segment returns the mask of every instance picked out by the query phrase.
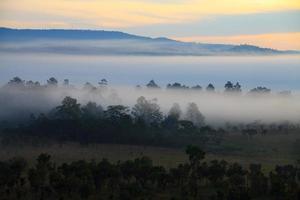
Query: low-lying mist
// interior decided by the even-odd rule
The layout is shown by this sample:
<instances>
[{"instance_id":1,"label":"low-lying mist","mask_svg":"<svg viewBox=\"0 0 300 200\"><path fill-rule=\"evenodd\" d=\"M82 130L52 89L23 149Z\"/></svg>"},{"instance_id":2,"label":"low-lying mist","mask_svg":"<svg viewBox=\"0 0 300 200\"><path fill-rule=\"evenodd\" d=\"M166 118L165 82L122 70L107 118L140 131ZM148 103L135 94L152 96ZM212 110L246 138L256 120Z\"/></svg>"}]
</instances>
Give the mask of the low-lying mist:
<instances>
[{"instance_id":1,"label":"low-lying mist","mask_svg":"<svg viewBox=\"0 0 300 200\"><path fill-rule=\"evenodd\" d=\"M5 86L0 89L0 121L15 119L28 119L31 113L35 114L46 113L60 104L64 97L69 96L77 99L80 104L85 104L91 101L96 103L104 108L110 105L116 105L121 104L131 108L136 104L136 100L143 95L146 99L155 101L160 107L161 111L166 115L174 103L178 103L184 113L188 104L192 102L196 103L200 111L205 117L205 122L210 125L217 126L221 126L228 122L233 123L251 123L255 121L260 121L264 123L281 123L283 122L300 123L300 96L297 92L290 95L281 95L273 93L263 94L252 94L244 92L242 93L208 92L203 90L183 89L151 89L144 87L122 86L110 86L104 85L95 87L87 83L85 86L80 87L68 85L62 86L50 86L28 87ZM183 113L182 118L185 118Z\"/></svg>"},{"instance_id":2,"label":"low-lying mist","mask_svg":"<svg viewBox=\"0 0 300 200\"><path fill-rule=\"evenodd\" d=\"M211 45L213 46L205 45L199 45L191 43L182 43L174 41L164 40L153 41L149 40L125 39L103 40L49 40L46 39L42 40L34 40L13 42L7 41L6 42L0 41L0 52L7 53L50 53L59 54L82 55L212 55L223 55L225 50L226 50L233 46L227 45ZM229 52L233 55L237 54L239 52Z\"/></svg>"}]
</instances>

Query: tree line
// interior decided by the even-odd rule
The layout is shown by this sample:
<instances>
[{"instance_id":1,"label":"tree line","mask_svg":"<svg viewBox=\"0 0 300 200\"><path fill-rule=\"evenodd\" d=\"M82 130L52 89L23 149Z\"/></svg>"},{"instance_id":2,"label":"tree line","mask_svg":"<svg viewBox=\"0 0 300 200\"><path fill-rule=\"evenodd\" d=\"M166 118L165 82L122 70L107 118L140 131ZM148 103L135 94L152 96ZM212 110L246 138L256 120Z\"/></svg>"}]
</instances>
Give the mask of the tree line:
<instances>
[{"instance_id":1,"label":"tree line","mask_svg":"<svg viewBox=\"0 0 300 200\"><path fill-rule=\"evenodd\" d=\"M205 117L200 111L198 107L195 103L189 103L184 113L178 103L174 103L167 114L163 114L155 99L149 100L142 96L137 99L136 103L132 108L121 105L111 105L104 108L94 102L89 102L84 105L79 104L75 98L67 96L62 101L60 105L52 109L47 113L42 113L37 115L31 114L28 120L21 123L6 123L4 122L0 124L0 135L1 143L5 145L13 145L20 142L23 143L34 144L43 142L77 142L82 144L99 143L110 143L161 146L172 147L182 147L190 144L201 145L205 148L213 147L212 149L221 144L225 137L231 133L237 133L249 136L250 138L256 135L276 134L287 134L290 132L298 131L300 127L289 123L275 124L267 125L259 122L259 121L247 124L232 124L228 123L222 128L213 127L205 123Z\"/></svg>"},{"instance_id":2,"label":"tree line","mask_svg":"<svg viewBox=\"0 0 300 200\"><path fill-rule=\"evenodd\" d=\"M121 105L114 105L108 106L105 110L102 106L90 101L86 105L81 105L73 98L68 96L63 99L61 104L50 111L46 114L41 114L36 116L32 114L28 122L15 126L4 128L1 135L2 140L2 144L14 144L18 142L31 142L47 140L52 140L60 142L71 141L78 142L83 144L96 143L117 143L168 146L185 146L189 144L206 144L211 143L216 144L220 143L222 135L226 132L222 129L215 129L205 124L205 118L195 103L189 103L185 113L183 113L178 103L174 103L167 115L163 114L155 100L148 100L142 96L137 99L136 104L131 108Z\"/></svg>"},{"instance_id":3,"label":"tree line","mask_svg":"<svg viewBox=\"0 0 300 200\"><path fill-rule=\"evenodd\" d=\"M121 161L116 163L112 163L105 159L101 161L89 161L81 160L68 163L57 164L51 160L51 156L47 154L43 154L39 155L34 166L29 167L27 162L22 158L15 158L5 161L0 161L0 195L1 199L13 200L16 199L24 200L29 199L33 200L72 199L118 199L122 200L145 199L191 200L195 199L214 200L248 200L255 199L290 200L296 200L300 198L300 166L288 165L276 166L275 169L268 173L264 173L260 164L252 164L246 169L238 163L229 163L223 160L219 160L205 161L205 152L198 147L189 145L186 149L186 153L188 157L188 162L180 164L176 167L168 169L162 166L155 166L150 158L146 157L137 158L133 160Z\"/></svg>"},{"instance_id":4,"label":"tree line","mask_svg":"<svg viewBox=\"0 0 300 200\"><path fill-rule=\"evenodd\" d=\"M40 82L31 80L27 81L24 80L19 77L13 77L5 86L29 88L33 89L36 88L55 87L60 84L56 78L52 77L47 80L45 85L42 85ZM166 85L166 89L185 90L200 91L215 92L215 86L210 82L205 88L199 85L191 86L187 86L180 83L176 82L174 83L169 83ZM227 81L224 86L224 93L238 94L242 93L242 87L239 82L234 83L230 81ZM255 95L264 94L270 94L272 89L262 86L258 86L248 91L248 94L257 94ZM150 80L147 84L145 84L146 88L153 89L158 89L162 88L153 80ZM91 89L89 90L97 89L97 87L89 82L86 82L83 87L85 89ZM101 79L98 83L99 87L107 86L109 82L105 79ZM277 94L284 96L290 96L292 91L282 91ZM68 79L64 79L62 85L65 86L71 86ZM136 88L140 89L142 86L137 84Z\"/></svg>"}]
</instances>

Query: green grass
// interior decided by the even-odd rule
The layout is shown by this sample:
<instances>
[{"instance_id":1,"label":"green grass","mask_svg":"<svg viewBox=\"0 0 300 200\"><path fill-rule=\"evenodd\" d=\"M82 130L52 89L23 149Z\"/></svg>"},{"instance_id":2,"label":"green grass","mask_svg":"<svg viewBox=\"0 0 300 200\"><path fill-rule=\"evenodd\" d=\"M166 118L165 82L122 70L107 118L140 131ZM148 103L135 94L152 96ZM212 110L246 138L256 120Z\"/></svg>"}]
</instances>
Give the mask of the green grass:
<instances>
[{"instance_id":1,"label":"green grass","mask_svg":"<svg viewBox=\"0 0 300 200\"><path fill-rule=\"evenodd\" d=\"M154 165L162 165L168 168L177 166L179 164L187 161L187 157L185 154L184 149L178 149L157 147L110 144L96 144L84 146L72 143L68 143L63 145L53 144L55 145L39 146L0 146L0 160L5 160L14 157L23 157L28 160L30 164L33 164L37 156L41 153L48 153L52 155L53 160L59 163L68 162L82 159L87 160L99 160L106 158L113 162L117 162L119 160L127 160L142 156L147 156L153 159ZM276 165L291 164L295 164L296 160L300 158L299 150L300 148L299 144L300 134L292 134L288 135L258 136L251 138L247 138L246 136L236 135L230 135L226 137L224 142L218 147L219 151L212 153L207 153L206 160L223 159L229 162L238 162L246 167L251 163L261 163L266 172L272 169Z\"/></svg>"},{"instance_id":2,"label":"green grass","mask_svg":"<svg viewBox=\"0 0 300 200\"><path fill-rule=\"evenodd\" d=\"M251 138L241 135L231 135L226 137L220 148L223 149L223 154L228 155L234 159L238 157L238 161L245 165L249 165L251 163L259 163L263 164L264 169L268 170L276 165L290 164L294 164L300 157L300 144L299 146L300 133L295 133L284 135L283 134L267 135L263 136L259 135Z\"/></svg>"},{"instance_id":3,"label":"green grass","mask_svg":"<svg viewBox=\"0 0 300 200\"><path fill-rule=\"evenodd\" d=\"M52 155L53 160L59 163L69 162L82 159L87 160L101 160L104 158L106 158L113 162L116 162L120 160L127 160L132 159L143 156L147 156L151 157L156 165L162 165L168 167L176 166L178 164L186 161L186 156L183 149L176 149L155 147L143 146L126 145L108 144L99 144L84 146L77 144L71 143L60 145L55 144L47 146L39 147L28 146L16 147L11 146L5 147L0 147L0 159L4 160L13 157L23 157L31 162L34 162L34 159L41 153L48 153Z\"/></svg>"}]
</instances>

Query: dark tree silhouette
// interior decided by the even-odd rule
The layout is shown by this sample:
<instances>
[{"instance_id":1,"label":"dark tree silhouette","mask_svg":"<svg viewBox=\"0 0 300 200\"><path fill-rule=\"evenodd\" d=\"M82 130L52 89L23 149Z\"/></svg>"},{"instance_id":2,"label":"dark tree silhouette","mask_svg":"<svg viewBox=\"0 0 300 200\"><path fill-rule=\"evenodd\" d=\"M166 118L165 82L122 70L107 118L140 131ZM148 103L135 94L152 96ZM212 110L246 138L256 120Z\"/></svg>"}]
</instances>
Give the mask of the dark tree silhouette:
<instances>
[{"instance_id":1,"label":"dark tree silhouette","mask_svg":"<svg viewBox=\"0 0 300 200\"><path fill-rule=\"evenodd\" d=\"M250 94L268 94L272 91L271 90L265 87L263 87L259 86L259 87L254 88L249 91Z\"/></svg>"},{"instance_id":2,"label":"dark tree silhouette","mask_svg":"<svg viewBox=\"0 0 300 200\"><path fill-rule=\"evenodd\" d=\"M148 84L146 86L149 88L154 88L152 89L160 88L155 82L154 80L150 80Z\"/></svg>"},{"instance_id":3,"label":"dark tree silhouette","mask_svg":"<svg viewBox=\"0 0 300 200\"><path fill-rule=\"evenodd\" d=\"M206 91L210 92L214 92L215 90L215 86L214 88L213 84L209 83L211 84L208 84L207 88L206 86Z\"/></svg>"},{"instance_id":4,"label":"dark tree silhouette","mask_svg":"<svg viewBox=\"0 0 300 200\"><path fill-rule=\"evenodd\" d=\"M192 86L191 89L194 90L200 90L198 91L202 90L202 87L199 85L194 85L196 86Z\"/></svg>"},{"instance_id":5,"label":"dark tree silhouette","mask_svg":"<svg viewBox=\"0 0 300 200\"><path fill-rule=\"evenodd\" d=\"M190 162L192 167L196 167L200 165L201 159L202 161L205 157L205 152L197 146L189 145L188 145L186 149L186 154L188 155L189 159Z\"/></svg>"},{"instance_id":6,"label":"dark tree silhouette","mask_svg":"<svg viewBox=\"0 0 300 200\"><path fill-rule=\"evenodd\" d=\"M8 82L8 86L16 86L21 87L19 86L24 86L25 82L25 80L22 80L22 79L18 77L15 77Z\"/></svg>"},{"instance_id":7,"label":"dark tree silhouette","mask_svg":"<svg viewBox=\"0 0 300 200\"><path fill-rule=\"evenodd\" d=\"M267 176L262 172L262 168L260 164L251 164L249 169L244 169L239 163L228 163L225 161L214 160L207 163L205 159L205 152L201 150L198 146L189 145L186 149L189 161L167 169L163 166L155 165L149 157L140 157L125 161L119 161L115 163L110 163L106 158L101 161L88 161L82 160L69 163L55 163L51 161L51 156L47 154L43 154L39 155L34 166L28 169L25 159L20 158L16 158L6 161L0 161L0 191L1 199L41 199L45 200L60 199L93 199L97 198L106 199L200 199L209 200L214 199L221 200L239 200L262 199L294 200L299 199L299 183L297 179L298 168L291 165L278 166Z\"/></svg>"},{"instance_id":8,"label":"dark tree silhouette","mask_svg":"<svg viewBox=\"0 0 300 200\"><path fill-rule=\"evenodd\" d=\"M61 105L57 107L56 106L55 112L55 116L61 119L74 120L79 119L81 115L81 113L80 104L78 104L76 99L72 98L67 96L67 97L64 98Z\"/></svg>"},{"instance_id":9,"label":"dark tree silhouette","mask_svg":"<svg viewBox=\"0 0 300 200\"><path fill-rule=\"evenodd\" d=\"M259 164L251 164L249 168L248 178L250 183L250 189L251 187L250 193L252 197L255 197L264 196L266 192L268 189L268 180L267 178L262 171L261 165Z\"/></svg>"},{"instance_id":10,"label":"dark tree silhouette","mask_svg":"<svg viewBox=\"0 0 300 200\"><path fill-rule=\"evenodd\" d=\"M225 87L225 92L232 92L234 89L234 87L231 81L227 81L227 82L224 87Z\"/></svg>"},{"instance_id":11,"label":"dark tree silhouette","mask_svg":"<svg viewBox=\"0 0 300 200\"><path fill-rule=\"evenodd\" d=\"M233 93L233 92L237 93L241 92L241 86L238 81L235 85L230 81L227 81L227 82L224 87L225 88L225 92L228 93Z\"/></svg>"},{"instance_id":12,"label":"dark tree silhouette","mask_svg":"<svg viewBox=\"0 0 300 200\"><path fill-rule=\"evenodd\" d=\"M108 85L108 81L105 79L101 79L101 80L98 84L101 86L107 86Z\"/></svg>"},{"instance_id":13,"label":"dark tree silhouette","mask_svg":"<svg viewBox=\"0 0 300 200\"><path fill-rule=\"evenodd\" d=\"M234 91L237 92L241 92L242 91L241 86L238 81L234 86Z\"/></svg>"},{"instance_id":14,"label":"dark tree silhouette","mask_svg":"<svg viewBox=\"0 0 300 200\"><path fill-rule=\"evenodd\" d=\"M167 84L167 87L165 88L170 89L189 89L189 87L184 85L182 85L179 83L176 82L172 84Z\"/></svg>"},{"instance_id":15,"label":"dark tree silhouette","mask_svg":"<svg viewBox=\"0 0 300 200\"><path fill-rule=\"evenodd\" d=\"M57 78L56 80L54 77L52 77L47 80L47 85L50 86L57 86L58 84Z\"/></svg>"},{"instance_id":16,"label":"dark tree silhouette","mask_svg":"<svg viewBox=\"0 0 300 200\"><path fill-rule=\"evenodd\" d=\"M104 113L102 106L98 105L94 102L88 102L86 105L81 108L82 112L82 117L89 120L96 119L98 119L102 117Z\"/></svg>"},{"instance_id":17,"label":"dark tree silhouette","mask_svg":"<svg viewBox=\"0 0 300 200\"><path fill-rule=\"evenodd\" d=\"M121 120L125 118L129 117L130 110L128 109L130 108L121 105L115 105L111 106L108 106L106 111L104 113L106 118L107 118L113 121L118 122L116 121Z\"/></svg>"}]
</instances>

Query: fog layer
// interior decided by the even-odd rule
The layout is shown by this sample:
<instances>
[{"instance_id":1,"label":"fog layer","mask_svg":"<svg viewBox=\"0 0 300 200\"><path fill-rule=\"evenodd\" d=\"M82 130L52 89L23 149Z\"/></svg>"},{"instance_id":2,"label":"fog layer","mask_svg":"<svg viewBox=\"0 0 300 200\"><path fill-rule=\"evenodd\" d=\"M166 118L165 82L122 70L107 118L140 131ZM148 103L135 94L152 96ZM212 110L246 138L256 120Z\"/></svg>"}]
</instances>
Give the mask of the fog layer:
<instances>
[{"instance_id":1,"label":"fog layer","mask_svg":"<svg viewBox=\"0 0 300 200\"><path fill-rule=\"evenodd\" d=\"M55 77L60 81L66 78L70 79L70 83L81 85L88 81L96 85L101 78L106 78L110 84L125 85L134 85L138 84L142 85L153 78L160 86L164 86L171 82L178 82L188 85L194 85L198 84L202 86L213 83L216 88L223 89L224 84L229 80L241 83L243 90L253 88L260 85L277 90L300 90L300 56L294 56L242 57L177 57L167 56L163 57L153 56L80 56L45 54L14 54L0 53L0 85L6 84L12 77L18 76L27 80L35 80L43 83L50 77Z\"/></svg>"},{"instance_id":2,"label":"fog layer","mask_svg":"<svg viewBox=\"0 0 300 200\"><path fill-rule=\"evenodd\" d=\"M24 89L4 87L0 89L0 120L8 120L14 118L28 118L31 113L38 114L42 112L48 112L53 108L59 105L65 96L69 96L78 99L79 103L84 104L90 101L95 102L104 107L111 105L121 104L129 107L133 107L138 97L143 96L150 100L154 99L160 107L164 114L167 114L174 103L178 103L184 112L188 103L193 102L197 104L200 110L205 117L208 124L213 125L220 125L228 122L241 123L250 123L258 120L268 123L290 121L288 122L300 123L300 95L295 93L291 96L283 96L273 93L264 95L236 94L226 94L217 92L212 93L203 91L172 89L154 89L117 86L108 86L91 89L85 88L86 89L70 86L57 87L50 87L35 89Z\"/></svg>"}]
</instances>

